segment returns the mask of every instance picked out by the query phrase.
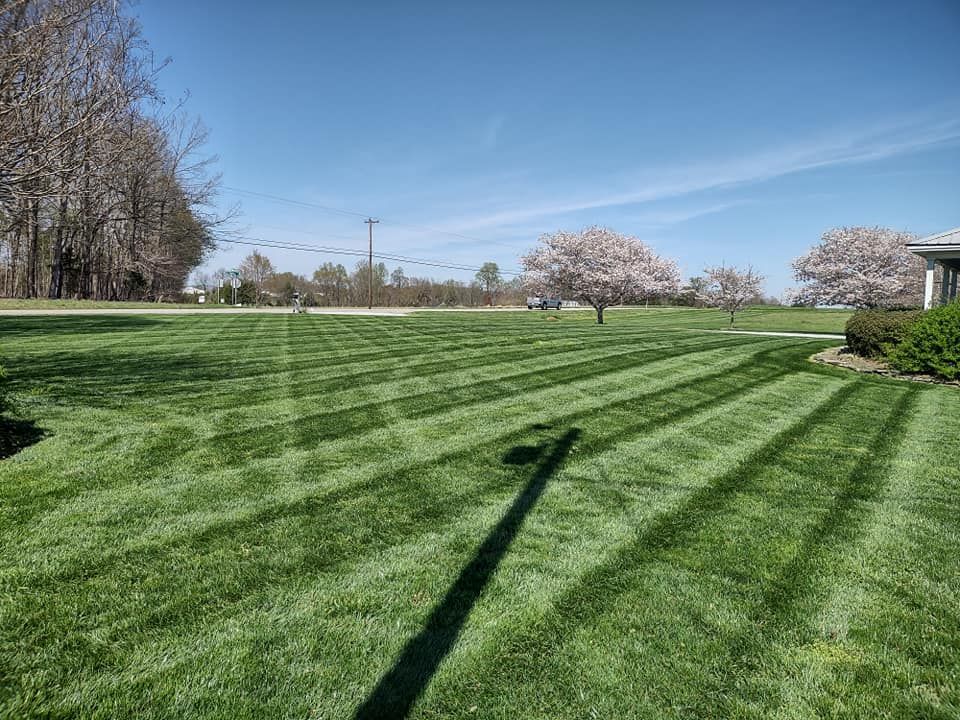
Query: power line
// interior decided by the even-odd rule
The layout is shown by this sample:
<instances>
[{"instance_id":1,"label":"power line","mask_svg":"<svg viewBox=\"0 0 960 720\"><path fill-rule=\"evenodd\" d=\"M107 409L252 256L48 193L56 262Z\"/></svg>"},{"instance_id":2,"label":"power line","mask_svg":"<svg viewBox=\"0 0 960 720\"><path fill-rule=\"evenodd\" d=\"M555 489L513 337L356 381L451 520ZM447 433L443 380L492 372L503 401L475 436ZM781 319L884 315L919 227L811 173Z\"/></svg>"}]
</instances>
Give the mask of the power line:
<instances>
[{"instance_id":1,"label":"power line","mask_svg":"<svg viewBox=\"0 0 960 720\"><path fill-rule=\"evenodd\" d=\"M219 242L248 246L301 251L322 254L335 254L359 257L369 256L382 260L440 268L474 272L480 271L479 267L461 264L434 261L384 253L371 253L362 250L329 246L321 246L285 241L271 241L253 237L237 236L233 239L220 238ZM518 276L523 274L519 271L507 270L500 269L501 274Z\"/></svg>"},{"instance_id":2,"label":"power line","mask_svg":"<svg viewBox=\"0 0 960 720\"><path fill-rule=\"evenodd\" d=\"M317 209L346 216L364 218L370 229L368 253L372 274L372 259L375 255L380 259L426 266L474 272L480 269L476 267L458 263L433 261L403 255L372 252L372 224L383 222L395 226L423 232L440 234L486 244L491 242L455 232L381 219L373 221L369 214L257 191L231 186L220 186L224 190L240 194L311 209ZM234 236L250 242L223 240L221 241L251 245L258 244L265 247L357 256L364 254L353 249L328 246L317 246L291 241L265 241L259 238ZM321 233L301 229L273 227L273 229L321 237ZM502 274L520 276L522 272L511 270L500 270ZM324 236L352 240L349 236L325 233Z\"/></svg>"},{"instance_id":3,"label":"power line","mask_svg":"<svg viewBox=\"0 0 960 720\"><path fill-rule=\"evenodd\" d=\"M280 231L301 234L321 238L332 238L352 241L356 240L357 237L327 232L319 232L286 226L280 226L263 223L256 223L256 228L263 228ZM392 253L383 256L396 261L404 261L413 263L424 262L422 259L401 255L397 253ZM473 266L461 264L450 264L446 266L456 269L474 269ZM290 241L283 240L270 242L277 242L288 243L297 245L302 244L295 241ZM523 274L519 271L514 271L500 270L512 274ZM257 238L247 238L250 239L259 239Z\"/></svg>"},{"instance_id":4,"label":"power line","mask_svg":"<svg viewBox=\"0 0 960 720\"><path fill-rule=\"evenodd\" d=\"M342 254L363 257L367 252L353 248L344 248L322 245L324 246L313 245L291 241L276 241L246 236L236 236L247 242L242 242L238 244L259 245L284 249L301 250L334 254ZM446 268L450 269L472 271L479 270L476 266L458 263L430 260L389 253L374 253L374 257L386 260ZM516 275L523 274L519 271L507 270L500 270L501 273ZM236 242L226 239L222 242Z\"/></svg>"},{"instance_id":5,"label":"power line","mask_svg":"<svg viewBox=\"0 0 960 720\"><path fill-rule=\"evenodd\" d=\"M321 232L299 228L257 222L254 227L283 232L293 233L326 239L329 238L352 241L357 240L356 236L347 235L329 232L325 231Z\"/></svg>"},{"instance_id":6,"label":"power line","mask_svg":"<svg viewBox=\"0 0 960 720\"><path fill-rule=\"evenodd\" d=\"M226 185L221 185L221 189L238 194L250 196L307 208L317 209L347 216L365 218L371 217L370 213L342 209L320 204ZM439 234L480 243L506 245L452 231L429 227L409 224L387 219L380 217L381 222L394 226L427 233Z\"/></svg>"},{"instance_id":7,"label":"power line","mask_svg":"<svg viewBox=\"0 0 960 720\"><path fill-rule=\"evenodd\" d=\"M320 209L328 212L365 218L370 216L366 213L360 213L322 205L315 203L303 201L245 189L222 185L221 189L238 194L252 196L270 200L309 208Z\"/></svg>"}]
</instances>

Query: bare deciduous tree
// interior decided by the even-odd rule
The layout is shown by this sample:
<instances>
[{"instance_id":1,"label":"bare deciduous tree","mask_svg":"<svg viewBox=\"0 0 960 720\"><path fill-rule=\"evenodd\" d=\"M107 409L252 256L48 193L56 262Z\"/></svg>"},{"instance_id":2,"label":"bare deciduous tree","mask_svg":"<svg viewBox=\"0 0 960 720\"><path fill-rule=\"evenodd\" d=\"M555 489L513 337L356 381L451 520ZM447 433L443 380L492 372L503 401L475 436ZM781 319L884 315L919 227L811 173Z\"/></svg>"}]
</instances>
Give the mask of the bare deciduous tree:
<instances>
[{"instance_id":1,"label":"bare deciduous tree","mask_svg":"<svg viewBox=\"0 0 960 720\"><path fill-rule=\"evenodd\" d=\"M217 180L207 174L211 159L199 155L207 134L200 124L186 122L177 110L163 117L152 113L161 100L153 82L162 65L155 67L135 21L123 14L126 4L115 0L19 0L0 4L0 295L118 299L157 298L179 291L190 271L213 246L213 234L224 220L209 210Z\"/></svg>"},{"instance_id":2,"label":"bare deciduous tree","mask_svg":"<svg viewBox=\"0 0 960 720\"><path fill-rule=\"evenodd\" d=\"M255 302L259 304L263 297L266 283L272 278L276 271L272 263L268 257L262 254L257 250L253 250L240 264L239 269L242 279L252 282L256 289L256 298Z\"/></svg>"}]
</instances>

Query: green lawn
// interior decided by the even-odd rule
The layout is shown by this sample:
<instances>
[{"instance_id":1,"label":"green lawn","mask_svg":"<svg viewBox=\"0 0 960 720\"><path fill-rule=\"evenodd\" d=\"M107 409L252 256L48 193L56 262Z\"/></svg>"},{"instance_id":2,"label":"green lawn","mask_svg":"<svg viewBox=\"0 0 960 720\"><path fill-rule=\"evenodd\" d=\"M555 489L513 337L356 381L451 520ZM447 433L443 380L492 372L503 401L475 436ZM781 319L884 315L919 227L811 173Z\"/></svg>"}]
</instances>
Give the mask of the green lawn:
<instances>
[{"instance_id":1,"label":"green lawn","mask_svg":"<svg viewBox=\"0 0 960 720\"><path fill-rule=\"evenodd\" d=\"M23 422L0 426L27 448L0 462L0 716L7 718L626 718L759 717L957 718L960 713L960 394L956 389L873 378L807 362L830 341L707 333L690 330L717 311L614 311L600 327L585 313L424 313L405 318L269 315L0 318L0 350ZM776 313L749 319L766 327L779 317L831 330L830 322Z\"/></svg>"},{"instance_id":2,"label":"green lawn","mask_svg":"<svg viewBox=\"0 0 960 720\"><path fill-rule=\"evenodd\" d=\"M129 302L111 301L31 298L0 298L0 310L83 310L106 309L159 309L181 308L194 310L209 307L216 307L216 305L202 305L195 304L143 302L133 301Z\"/></svg>"},{"instance_id":3,"label":"green lawn","mask_svg":"<svg viewBox=\"0 0 960 720\"><path fill-rule=\"evenodd\" d=\"M755 331L781 331L844 334L845 325L852 312L848 310L819 309L765 306L748 308L735 315L735 329ZM713 329L729 329L729 315L715 309L659 308L644 311L650 313L659 313L663 316L656 323L661 325L682 326Z\"/></svg>"},{"instance_id":4,"label":"green lawn","mask_svg":"<svg viewBox=\"0 0 960 720\"><path fill-rule=\"evenodd\" d=\"M749 308L736 315L736 328L747 330L768 330L833 333L843 333L846 321L851 316L851 311L763 306ZM30 310L161 309L186 309L190 310L213 309L224 311L230 308L211 303L203 305L189 304L71 300L19 299L0 298L0 310ZM666 323L672 327L692 327L712 329L727 329L729 325L728 315L714 309L666 308L653 307L643 311L645 315L657 315L656 324ZM592 310L568 310L564 314L588 314L595 317ZM639 309L630 309L630 313L640 313Z\"/></svg>"}]
</instances>

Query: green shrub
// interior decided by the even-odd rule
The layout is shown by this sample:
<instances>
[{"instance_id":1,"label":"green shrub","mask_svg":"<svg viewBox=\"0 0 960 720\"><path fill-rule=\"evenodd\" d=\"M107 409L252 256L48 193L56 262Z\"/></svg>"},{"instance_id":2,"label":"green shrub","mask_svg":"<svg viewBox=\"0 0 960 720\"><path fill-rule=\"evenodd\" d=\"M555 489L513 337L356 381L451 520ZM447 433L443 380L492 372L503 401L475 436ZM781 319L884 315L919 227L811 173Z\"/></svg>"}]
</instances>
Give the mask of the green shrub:
<instances>
[{"instance_id":1,"label":"green shrub","mask_svg":"<svg viewBox=\"0 0 960 720\"><path fill-rule=\"evenodd\" d=\"M928 311L912 326L902 343L891 351L890 358L892 366L901 371L932 374L949 380L960 379L960 301Z\"/></svg>"},{"instance_id":2,"label":"green shrub","mask_svg":"<svg viewBox=\"0 0 960 720\"><path fill-rule=\"evenodd\" d=\"M847 346L854 352L861 356L875 358L885 356L892 347L900 343L913 325L923 315L921 310L890 310L873 309L856 311L845 324Z\"/></svg>"}]
</instances>

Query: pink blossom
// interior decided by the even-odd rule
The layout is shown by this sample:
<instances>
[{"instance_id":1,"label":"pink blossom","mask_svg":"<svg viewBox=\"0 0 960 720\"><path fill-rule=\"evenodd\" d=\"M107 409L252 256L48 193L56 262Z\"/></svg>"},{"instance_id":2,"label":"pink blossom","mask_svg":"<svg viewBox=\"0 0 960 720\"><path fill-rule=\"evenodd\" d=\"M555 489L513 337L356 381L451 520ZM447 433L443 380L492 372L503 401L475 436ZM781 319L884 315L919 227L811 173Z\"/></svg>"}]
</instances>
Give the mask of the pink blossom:
<instances>
[{"instance_id":1,"label":"pink blossom","mask_svg":"<svg viewBox=\"0 0 960 720\"><path fill-rule=\"evenodd\" d=\"M539 294L563 295L589 304L597 310L598 323L603 323L603 310L610 306L647 296L677 293L680 280L679 268L673 260L660 257L647 245L641 241L606 228L594 226L575 232L560 231L540 237L538 246L522 259L525 271L524 279L530 289Z\"/></svg>"},{"instance_id":2,"label":"pink blossom","mask_svg":"<svg viewBox=\"0 0 960 720\"><path fill-rule=\"evenodd\" d=\"M744 271L734 267L719 266L706 268L707 284L705 288L698 296L706 305L718 308L730 314L730 324L733 325L735 313L742 309L761 294L764 278L749 266Z\"/></svg>"},{"instance_id":3,"label":"pink blossom","mask_svg":"<svg viewBox=\"0 0 960 720\"><path fill-rule=\"evenodd\" d=\"M912 234L878 227L843 227L829 230L822 235L821 242L792 263L795 279L808 283L798 291L798 300L806 304L821 305L846 305L858 307L877 307L907 305L919 305L922 299L924 263L922 259L908 251L905 245L916 237Z\"/></svg>"}]
</instances>

